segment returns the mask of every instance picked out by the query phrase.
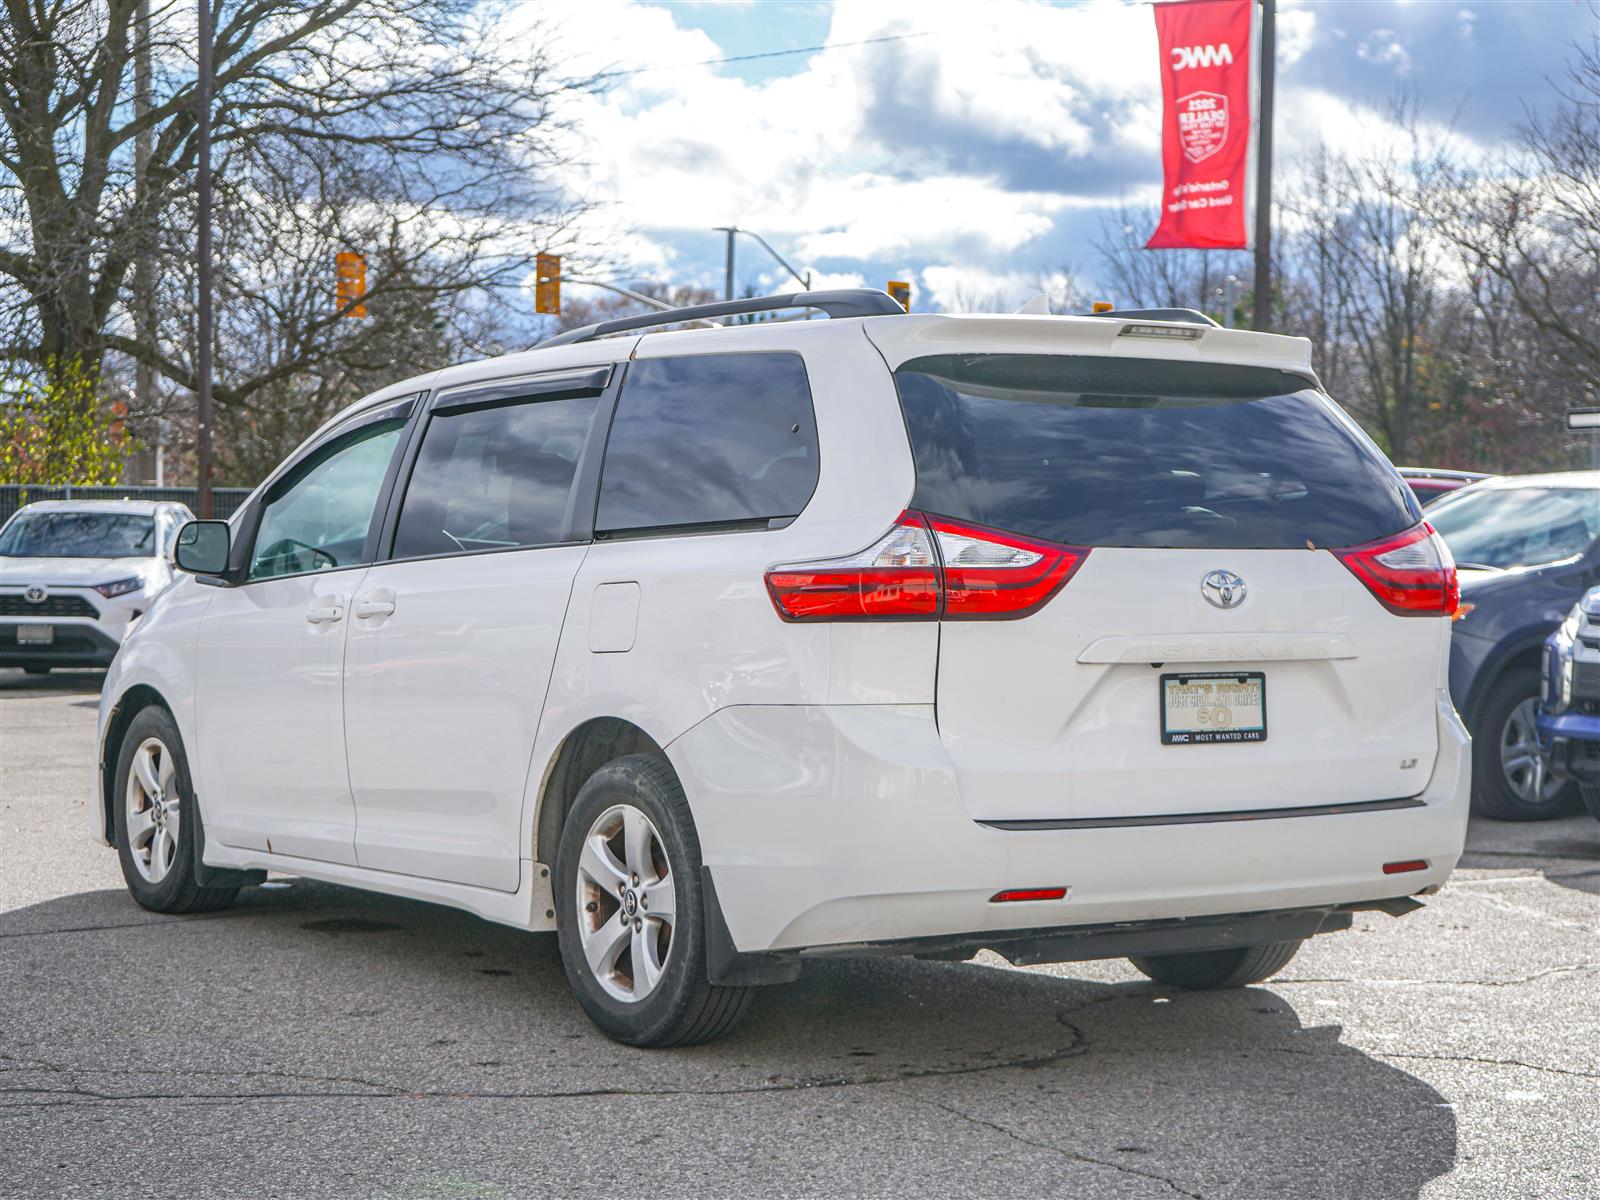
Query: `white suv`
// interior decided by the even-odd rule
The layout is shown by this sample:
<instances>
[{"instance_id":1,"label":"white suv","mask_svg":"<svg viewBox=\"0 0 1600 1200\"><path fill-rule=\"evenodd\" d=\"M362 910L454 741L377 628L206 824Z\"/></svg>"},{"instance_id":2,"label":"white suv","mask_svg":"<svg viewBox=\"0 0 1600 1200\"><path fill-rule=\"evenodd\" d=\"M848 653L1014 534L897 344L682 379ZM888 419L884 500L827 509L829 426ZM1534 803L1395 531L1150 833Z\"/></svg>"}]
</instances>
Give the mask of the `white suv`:
<instances>
[{"instance_id":1,"label":"white suv","mask_svg":"<svg viewBox=\"0 0 1600 1200\"><path fill-rule=\"evenodd\" d=\"M21 507L0 529L0 667L21 667L30 674L44 674L54 667L104 667L112 661L127 631L173 578L170 557L177 531L194 516L181 502L117 501L41 501Z\"/></svg>"},{"instance_id":2,"label":"white suv","mask_svg":"<svg viewBox=\"0 0 1600 1200\"><path fill-rule=\"evenodd\" d=\"M269 869L449 904L528 930L556 930L570 982L587 1013L609 1036L644 1046L702 1041L733 1026L756 985L794 979L805 957L888 953L959 959L987 946L1017 963L1126 956L1158 982L1207 989L1265 979L1311 934L1348 927L1353 909L1405 912L1444 882L1462 850L1468 805L1468 737L1445 691L1456 572L1397 472L1317 386L1304 340L1222 329L1195 315L907 316L882 294L857 290L732 303L595 325L518 355L452 368L381 391L330 421L258 489L231 522L188 525L176 550L184 578L155 603L114 664L101 699L98 836L117 845L135 899L161 912L216 908ZM640 333L661 323L801 305L832 319Z\"/></svg>"}]
</instances>

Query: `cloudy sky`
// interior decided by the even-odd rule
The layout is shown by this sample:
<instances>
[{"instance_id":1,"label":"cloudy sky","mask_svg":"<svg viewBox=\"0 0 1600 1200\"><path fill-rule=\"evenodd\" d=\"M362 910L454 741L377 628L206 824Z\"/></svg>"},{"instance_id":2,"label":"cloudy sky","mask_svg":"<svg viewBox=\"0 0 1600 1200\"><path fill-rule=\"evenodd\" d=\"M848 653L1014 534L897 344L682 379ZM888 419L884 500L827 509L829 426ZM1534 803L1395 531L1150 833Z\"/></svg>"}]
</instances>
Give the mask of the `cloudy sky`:
<instances>
[{"instance_id":1,"label":"cloudy sky","mask_svg":"<svg viewBox=\"0 0 1600 1200\"><path fill-rule=\"evenodd\" d=\"M758 231L819 287L912 280L917 308L951 308L976 295L1021 304L1053 270L1067 264L1092 286L1098 265L1092 245L1106 212L1120 203L1154 204L1160 189L1158 77L1151 7L1119 0L841 0L837 3L544 0L514 9L510 21L545 22L577 69L613 72L603 93L572 106L587 161L578 186L604 213L597 229L632 279L722 287L724 241L714 226L735 224ZM1283 165L1318 139L1352 148L1392 134L1381 113L1403 90L1469 154L1506 138L1526 102L1543 102L1570 42L1596 33L1596 9L1586 0L1280 0L1278 140ZM740 240L739 285L781 291L788 278L753 242Z\"/></svg>"}]
</instances>

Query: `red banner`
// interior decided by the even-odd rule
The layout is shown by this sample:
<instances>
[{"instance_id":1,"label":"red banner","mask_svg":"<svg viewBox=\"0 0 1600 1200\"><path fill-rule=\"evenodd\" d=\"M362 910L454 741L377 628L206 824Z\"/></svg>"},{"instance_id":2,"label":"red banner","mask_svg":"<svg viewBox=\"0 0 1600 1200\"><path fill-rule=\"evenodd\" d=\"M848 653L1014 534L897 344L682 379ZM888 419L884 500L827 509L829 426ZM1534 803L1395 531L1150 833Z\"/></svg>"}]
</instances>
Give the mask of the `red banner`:
<instances>
[{"instance_id":1,"label":"red banner","mask_svg":"<svg viewBox=\"0 0 1600 1200\"><path fill-rule=\"evenodd\" d=\"M1145 248L1245 248L1250 246L1248 213L1252 139L1252 32L1253 0L1185 0L1153 5L1162 65L1164 193L1160 224Z\"/></svg>"}]
</instances>

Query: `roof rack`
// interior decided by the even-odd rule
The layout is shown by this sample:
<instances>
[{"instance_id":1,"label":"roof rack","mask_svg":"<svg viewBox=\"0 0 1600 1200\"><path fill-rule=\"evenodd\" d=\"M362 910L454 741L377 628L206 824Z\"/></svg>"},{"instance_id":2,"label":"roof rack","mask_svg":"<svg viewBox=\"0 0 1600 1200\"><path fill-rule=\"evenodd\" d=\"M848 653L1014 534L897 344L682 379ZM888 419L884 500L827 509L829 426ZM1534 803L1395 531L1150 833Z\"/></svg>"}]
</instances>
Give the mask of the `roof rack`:
<instances>
[{"instance_id":1,"label":"roof rack","mask_svg":"<svg viewBox=\"0 0 1600 1200\"><path fill-rule=\"evenodd\" d=\"M538 343L537 349L584 342L616 333L712 318L800 308L817 309L831 318L859 317L881 315L905 315L905 309L885 292L862 288L813 291L727 301L667 310L601 322L565 332Z\"/></svg>"},{"instance_id":2,"label":"roof rack","mask_svg":"<svg viewBox=\"0 0 1600 1200\"><path fill-rule=\"evenodd\" d=\"M1088 314L1096 317L1118 319L1126 319L1169 322L1220 328L1219 323L1202 312L1187 308L1147 308L1145 309L1116 309Z\"/></svg>"}]
</instances>

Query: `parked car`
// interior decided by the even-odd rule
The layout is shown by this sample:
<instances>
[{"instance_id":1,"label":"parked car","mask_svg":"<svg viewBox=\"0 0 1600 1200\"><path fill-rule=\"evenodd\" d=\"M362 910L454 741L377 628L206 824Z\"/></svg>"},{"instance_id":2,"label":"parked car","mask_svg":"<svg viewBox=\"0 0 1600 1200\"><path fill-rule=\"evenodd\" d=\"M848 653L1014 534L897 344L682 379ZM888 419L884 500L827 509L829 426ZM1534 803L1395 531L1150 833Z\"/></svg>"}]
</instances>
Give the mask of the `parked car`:
<instances>
[{"instance_id":1,"label":"parked car","mask_svg":"<svg viewBox=\"0 0 1600 1200\"><path fill-rule=\"evenodd\" d=\"M1457 591L1454 571L1393 466L1317 387L1305 340L1223 329L1197 314L1183 318L906 315L880 292L847 291L718 304L589 326L517 355L448 369L376 392L316 432L227 522L189 524L177 543L183 578L156 602L114 663L101 696L98 837L116 845L132 896L156 912L216 909L269 868L454 905L524 929L556 929L566 973L583 1009L612 1038L647 1045L699 1042L732 1027L757 985L794 979L805 957L880 953L961 959L986 946L1019 963L1125 956L1161 984L1215 989L1269 978L1311 934L1348 927L1353 910L1405 913L1445 881L1463 848L1469 737L1440 688ZM656 324L803 306L832 318L650 333Z\"/></svg>"},{"instance_id":2,"label":"parked car","mask_svg":"<svg viewBox=\"0 0 1600 1200\"><path fill-rule=\"evenodd\" d=\"M43 501L23 506L0 529L0 667L21 667L30 674L44 674L54 667L104 667L112 661L128 629L174 577L169 558L178 529L194 517L182 503L130 501Z\"/></svg>"},{"instance_id":3,"label":"parked car","mask_svg":"<svg viewBox=\"0 0 1600 1200\"><path fill-rule=\"evenodd\" d=\"M1547 641L1545 685L1537 722L1541 741L1548 751L1551 768L1557 777L1576 784L1586 809L1600 821L1600 586L1587 592Z\"/></svg>"},{"instance_id":4,"label":"parked car","mask_svg":"<svg viewBox=\"0 0 1600 1200\"><path fill-rule=\"evenodd\" d=\"M1492 477L1483 473L1431 468L1401 467L1397 468L1421 505L1425 506L1468 485Z\"/></svg>"},{"instance_id":5,"label":"parked car","mask_svg":"<svg viewBox=\"0 0 1600 1200\"><path fill-rule=\"evenodd\" d=\"M1550 770L1537 742L1537 704L1542 688L1544 643L1588 587L1600 582L1600 471L1498 478L1470 486L1428 508L1429 521L1451 549L1459 570L1463 600L1453 632L1449 675L1451 695L1474 735L1474 808L1483 815L1506 820L1546 819L1566 811L1575 798L1571 782Z\"/></svg>"}]
</instances>

